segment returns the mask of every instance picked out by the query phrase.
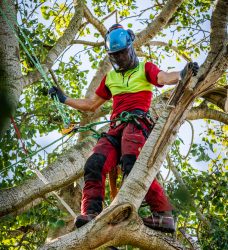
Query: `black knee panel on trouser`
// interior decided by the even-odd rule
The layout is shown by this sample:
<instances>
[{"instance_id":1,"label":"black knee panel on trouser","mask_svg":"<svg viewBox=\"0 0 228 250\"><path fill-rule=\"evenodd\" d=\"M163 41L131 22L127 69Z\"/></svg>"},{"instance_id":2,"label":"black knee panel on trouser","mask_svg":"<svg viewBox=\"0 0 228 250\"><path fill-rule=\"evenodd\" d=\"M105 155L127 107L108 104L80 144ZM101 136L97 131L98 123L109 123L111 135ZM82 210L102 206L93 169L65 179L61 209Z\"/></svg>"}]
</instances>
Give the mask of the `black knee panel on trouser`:
<instances>
[{"instance_id":1,"label":"black knee panel on trouser","mask_svg":"<svg viewBox=\"0 0 228 250\"><path fill-rule=\"evenodd\" d=\"M92 214L97 213L97 214L101 213L103 206L102 207L103 198L101 197L95 197L95 198L89 201L89 204L86 212L88 213L86 214Z\"/></svg>"},{"instance_id":2,"label":"black knee panel on trouser","mask_svg":"<svg viewBox=\"0 0 228 250\"><path fill-rule=\"evenodd\" d=\"M136 155L130 154L126 154L128 155L123 155L121 159L122 166L122 170L124 173L124 175L128 175L130 172L136 160Z\"/></svg>"},{"instance_id":3,"label":"black knee panel on trouser","mask_svg":"<svg viewBox=\"0 0 228 250\"><path fill-rule=\"evenodd\" d=\"M86 162L84 169L84 180L87 181L101 181L102 179L102 175L101 175L104 164L106 160L106 156L105 156L101 154L95 153L91 155Z\"/></svg>"}]
</instances>

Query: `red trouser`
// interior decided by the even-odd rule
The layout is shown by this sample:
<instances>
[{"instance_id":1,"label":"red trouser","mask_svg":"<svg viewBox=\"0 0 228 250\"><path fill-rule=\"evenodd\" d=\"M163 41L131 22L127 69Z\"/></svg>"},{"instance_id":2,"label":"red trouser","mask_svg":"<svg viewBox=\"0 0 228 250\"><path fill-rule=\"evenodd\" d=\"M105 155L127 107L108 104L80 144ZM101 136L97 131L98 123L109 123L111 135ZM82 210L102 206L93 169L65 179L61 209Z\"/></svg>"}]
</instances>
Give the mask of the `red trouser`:
<instances>
[{"instance_id":1,"label":"red trouser","mask_svg":"<svg viewBox=\"0 0 228 250\"><path fill-rule=\"evenodd\" d=\"M141 129L137 128L136 124L130 123L124 123L115 128L110 128L107 134L108 136L112 136L119 145L114 145L113 141L110 143L110 138L106 137L101 138L93 150L93 154L89 157L85 165L85 171L84 175L85 185L83 189L81 212L82 214L99 213L102 211L102 203L104 199L105 191L105 181L107 173L117 166L121 159L124 174L128 175L132 168L146 140ZM154 180L151 185L148 192L145 197L146 202L150 205L151 211L155 211L159 212L172 210L172 207L167 198L162 188L158 182ZM140 121L141 125L148 130L144 123Z\"/></svg>"}]
</instances>

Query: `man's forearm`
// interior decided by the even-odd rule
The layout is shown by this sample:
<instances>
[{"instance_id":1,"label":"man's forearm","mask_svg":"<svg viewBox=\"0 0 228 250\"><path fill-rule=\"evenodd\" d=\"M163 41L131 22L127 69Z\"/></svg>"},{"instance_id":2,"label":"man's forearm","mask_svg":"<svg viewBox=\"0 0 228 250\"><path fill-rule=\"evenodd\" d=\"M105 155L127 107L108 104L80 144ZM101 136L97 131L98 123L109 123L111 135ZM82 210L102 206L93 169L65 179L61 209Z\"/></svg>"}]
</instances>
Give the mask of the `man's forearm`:
<instances>
[{"instance_id":1,"label":"man's forearm","mask_svg":"<svg viewBox=\"0 0 228 250\"><path fill-rule=\"evenodd\" d=\"M64 104L65 104L71 107L81 111L90 111L94 112L95 111L94 108L92 100L88 99L75 99L67 97L67 98Z\"/></svg>"},{"instance_id":2,"label":"man's forearm","mask_svg":"<svg viewBox=\"0 0 228 250\"><path fill-rule=\"evenodd\" d=\"M105 103L106 99L104 99L95 94L91 98L79 99L73 99L69 97L67 97L64 103L65 104L71 107L81 111L86 111L95 112L97 108L98 108L103 104Z\"/></svg>"},{"instance_id":3,"label":"man's forearm","mask_svg":"<svg viewBox=\"0 0 228 250\"><path fill-rule=\"evenodd\" d=\"M173 72L167 73L169 72L163 72L161 71L158 75L158 83L162 85L172 85L177 84L180 78L180 73L179 71Z\"/></svg>"},{"instance_id":4,"label":"man's forearm","mask_svg":"<svg viewBox=\"0 0 228 250\"><path fill-rule=\"evenodd\" d=\"M199 66L197 62L189 62L191 63L187 63L183 70L174 72L169 72L171 73L160 71L158 74L158 82L159 84L168 85L172 85L178 83L181 79L183 80L188 72L191 71L191 74L194 76L196 76L199 70Z\"/></svg>"},{"instance_id":5,"label":"man's forearm","mask_svg":"<svg viewBox=\"0 0 228 250\"><path fill-rule=\"evenodd\" d=\"M177 84L180 79L180 72L178 71L176 72L171 72L167 74L169 74L168 78L165 83L167 85L172 85Z\"/></svg>"}]
</instances>

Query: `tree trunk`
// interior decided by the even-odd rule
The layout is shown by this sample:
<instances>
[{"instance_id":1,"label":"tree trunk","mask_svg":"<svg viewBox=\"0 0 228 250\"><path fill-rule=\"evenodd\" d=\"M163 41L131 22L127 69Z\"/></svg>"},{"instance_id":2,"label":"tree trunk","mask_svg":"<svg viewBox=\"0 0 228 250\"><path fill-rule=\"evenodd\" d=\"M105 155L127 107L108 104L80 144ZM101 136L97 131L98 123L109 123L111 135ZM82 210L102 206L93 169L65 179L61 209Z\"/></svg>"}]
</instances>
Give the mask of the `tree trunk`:
<instances>
[{"instance_id":1,"label":"tree trunk","mask_svg":"<svg viewBox=\"0 0 228 250\"><path fill-rule=\"evenodd\" d=\"M0 118L1 116L0 125L0 139L6 131L9 126L10 122L10 117L13 116L19 101L19 97L22 91L22 87L21 80L22 76L20 67L19 56L19 45L14 33L7 23L5 18L11 22L14 29L17 31L15 20L16 16L16 10L12 0L8 1L8 5L6 5L0 0L0 7L3 11L6 17L4 18L2 14L0 16L0 28L1 26L0 35Z\"/></svg>"}]
</instances>

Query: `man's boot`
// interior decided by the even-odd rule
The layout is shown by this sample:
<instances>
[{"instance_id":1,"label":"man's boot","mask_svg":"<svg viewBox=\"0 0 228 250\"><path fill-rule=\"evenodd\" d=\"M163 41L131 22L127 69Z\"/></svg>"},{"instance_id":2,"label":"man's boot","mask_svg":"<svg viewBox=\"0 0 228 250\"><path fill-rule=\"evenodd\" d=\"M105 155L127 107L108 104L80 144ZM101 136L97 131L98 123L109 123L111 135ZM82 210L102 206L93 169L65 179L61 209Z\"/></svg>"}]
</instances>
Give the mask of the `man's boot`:
<instances>
[{"instance_id":1,"label":"man's boot","mask_svg":"<svg viewBox=\"0 0 228 250\"><path fill-rule=\"evenodd\" d=\"M76 217L75 221L74 223L76 228L79 228L86 224L92 220L97 216L97 213L94 214L80 215Z\"/></svg>"},{"instance_id":2,"label":"man's boot","mask_svg":"<svg viewBox=\"0 0 228 250\"><path fill-rule=\"evenodd\" d=\"M175 225L171 210L166 212L153 212L152 215L146 218L142 218L143 220L144 225L151 228L155 230L159 230L159 231L171 233L175 232Z\"/></svg>"}]
</instances>

